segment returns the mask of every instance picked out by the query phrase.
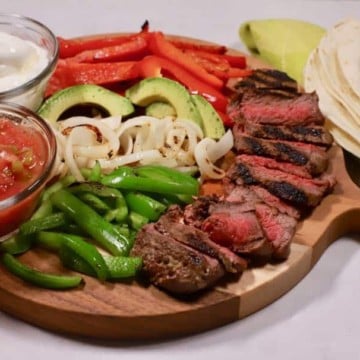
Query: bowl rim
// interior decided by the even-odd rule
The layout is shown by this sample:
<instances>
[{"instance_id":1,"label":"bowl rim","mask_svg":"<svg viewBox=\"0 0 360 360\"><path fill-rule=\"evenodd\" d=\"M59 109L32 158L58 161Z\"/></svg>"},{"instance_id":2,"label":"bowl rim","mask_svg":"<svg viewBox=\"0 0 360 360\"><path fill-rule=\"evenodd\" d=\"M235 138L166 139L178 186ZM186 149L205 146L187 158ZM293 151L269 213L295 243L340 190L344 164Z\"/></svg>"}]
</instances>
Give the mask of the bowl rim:
<instances>
[{"instance_id":1,"label":"bowl rim","mask_svg":"<svg viewBox=\"0 0 360 360\"><path fill-rule=\"evenodd\" d=\"M45 31L50 37L53 42L54 46L54 52L47 65L40 73L31 79L20 85L16 87L9 90L4 91L0 91L0 102L7 98L22 94L27 91L40 82L45 78L46 78L47 74L52 72L55 67L59 57L59 43L57 37L51 29L41 22L30 17L15 13L6 13L0 12L0 18L5 17L9 19L9 24L11 19L15 20L15 19L27 22L30 24L35 25Z\"/></svg>"},{"instance_id":2,"label":"bowl rim","mask_svg":"<svg viewBox=\"0 0 360 360\"><path fill-rule=\"evenodd\" d=\"M36 130L40 132L48 147L47 157L40 175L29 185L24 189L17 193L0 201L0 212L10 208L21 202L34 193L48 181L55 165L57 154L57 147L56 136L50 124L34 112L28 108L18 104L10 102L4 102L0 101L0 119L2 116L2 111L5 111L9 114L4 114L5 118L11 115L27 120L35 122L37 126ZM37 128L40 127L41 131Z\"/></svg>"}]
</instances>

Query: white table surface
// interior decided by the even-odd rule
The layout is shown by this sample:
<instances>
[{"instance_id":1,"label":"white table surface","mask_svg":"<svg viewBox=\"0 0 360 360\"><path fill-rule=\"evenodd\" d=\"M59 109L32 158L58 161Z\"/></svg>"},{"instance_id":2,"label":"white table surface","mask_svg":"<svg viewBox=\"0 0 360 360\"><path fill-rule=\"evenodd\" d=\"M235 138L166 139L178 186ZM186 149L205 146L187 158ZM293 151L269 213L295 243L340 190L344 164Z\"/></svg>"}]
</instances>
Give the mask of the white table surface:
<instances>
[{"instance_id":1,"label":"white table surface","mask_svg":"<svg viewBox=\"0 0 360 360\"><path fill-rule=\"evenodd\" d=\"M111 343L65 337L45 331L19 321L0 312L0 357L5 360L25 358L41 360L74 359L150 359L223 359L228 358L280 360L314 359L319 360L345 359L349 360L360 359L360 246L358 233L342 237L328 249L310 273L293 289L270 306L238 322L199 335L163 342L131 344L116 342ZM151 28L170 33L191 36L218 42L235 48L242 49L237 33L239 25L244 21L251 19L278 18L282 17L303 19L328 27L344 17L360 16L360 1L311 1L307 0L299 1L212 0L196 1L155 0L149 1L130 0L126 1L116 0L0 0L0 11L20 13L34 18L46 24L58 35L66 37L108 32L137 31L145 20L149 20Z\"/></svg>"}]
</instances>

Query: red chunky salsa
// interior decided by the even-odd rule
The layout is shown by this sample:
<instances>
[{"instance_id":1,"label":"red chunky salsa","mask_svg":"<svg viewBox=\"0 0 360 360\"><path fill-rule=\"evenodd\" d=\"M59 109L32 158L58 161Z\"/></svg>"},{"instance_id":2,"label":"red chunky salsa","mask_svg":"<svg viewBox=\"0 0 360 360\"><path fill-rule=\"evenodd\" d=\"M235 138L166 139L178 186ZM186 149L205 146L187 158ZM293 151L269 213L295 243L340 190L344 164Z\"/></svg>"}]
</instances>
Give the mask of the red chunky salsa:
<instances>
[{"instance_id":1,"label":"red chunky salsa","mask_svg":"<svg viewBox=\"0 0 360 360\"><path fill-rule=\"evenodd\" d=\"M47 159L47 146L45 140L40 132L33 128L10 120L6 118L0 118L0 202L23 191L34 183L43 170ZM0 211L0 235L3 235L12 230L18 225L20 219L24 219L33 211L35 195L15 205Z\"/></svg>"}]
</instances>

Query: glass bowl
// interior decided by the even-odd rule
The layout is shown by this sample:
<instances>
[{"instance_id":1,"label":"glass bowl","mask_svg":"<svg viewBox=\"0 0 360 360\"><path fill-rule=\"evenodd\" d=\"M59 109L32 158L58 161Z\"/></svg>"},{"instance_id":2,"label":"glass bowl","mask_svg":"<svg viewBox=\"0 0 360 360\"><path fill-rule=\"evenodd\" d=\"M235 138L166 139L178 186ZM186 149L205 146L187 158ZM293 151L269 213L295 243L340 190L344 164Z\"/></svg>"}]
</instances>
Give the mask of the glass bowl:
<instances>
[{"instance_id":1,"label":"glass bowl","mask_svg":"<svg viewBox=\"0 0 360 360\"><path fill-rule=\"evenodd\" d=\"M51 128L47 122L30 110L20 105L12 103L0 103L0 240L4 239L17 229L19 225L30 217L36 208L42 190L50 179L56 156L56 138Z\"/></svg>"},{"instance_id":2,"label":"glass bowl","mask_svg":"<svg viewBox=\"0 0 360 360\"><path fill-rule=\"evenodd\" d=\"M27 107L35 112L42 102L47 83L55 68L58 59L59 47L57 39L50 29L41 23L30 18L15 14L8 14L0 13L0 101L12 102Z\"/></svg>"}]
</instances>

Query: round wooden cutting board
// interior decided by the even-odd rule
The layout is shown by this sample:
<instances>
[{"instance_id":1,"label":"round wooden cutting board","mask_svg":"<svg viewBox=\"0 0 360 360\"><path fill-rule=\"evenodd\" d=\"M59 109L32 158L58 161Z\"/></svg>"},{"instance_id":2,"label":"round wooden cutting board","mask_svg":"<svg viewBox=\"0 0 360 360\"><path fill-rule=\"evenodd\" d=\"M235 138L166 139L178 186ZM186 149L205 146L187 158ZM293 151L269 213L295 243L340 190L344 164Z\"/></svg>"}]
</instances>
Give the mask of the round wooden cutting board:
<instances>
[{"instance_id":1,"label":"round wooden cutting board","mask_svg":"<svg viewBox=\"0 0 360 360\"><path fill-rule=\"evenodd\" d=\"M95 279L84 276L85 284L82 288L68 291L50 291L30 285L10 274L4 267L0 266L0 310L34 325L56 332L107 339L137 340L176 337L204 331L238 320L266 306L287 292L306 275L331 243L347 232L360 231L360 190L351 180L346 169L342 150L335 145L329 152L330 160L330 173L334 174L338 182L333 193L327 196L311 215L299 224L292 244L289 258L284 262L246 270L239 278L228 278L213 289L196 295L179 298L169 295L154 287L137 281L112 283L108 282L102 283ZM41 270L55 272L65 272L56 256L40 250L33 250L21 256L20 260ZM250 64L257 66L253 60L249 59Z\"/></svg>"}]
</instances>

